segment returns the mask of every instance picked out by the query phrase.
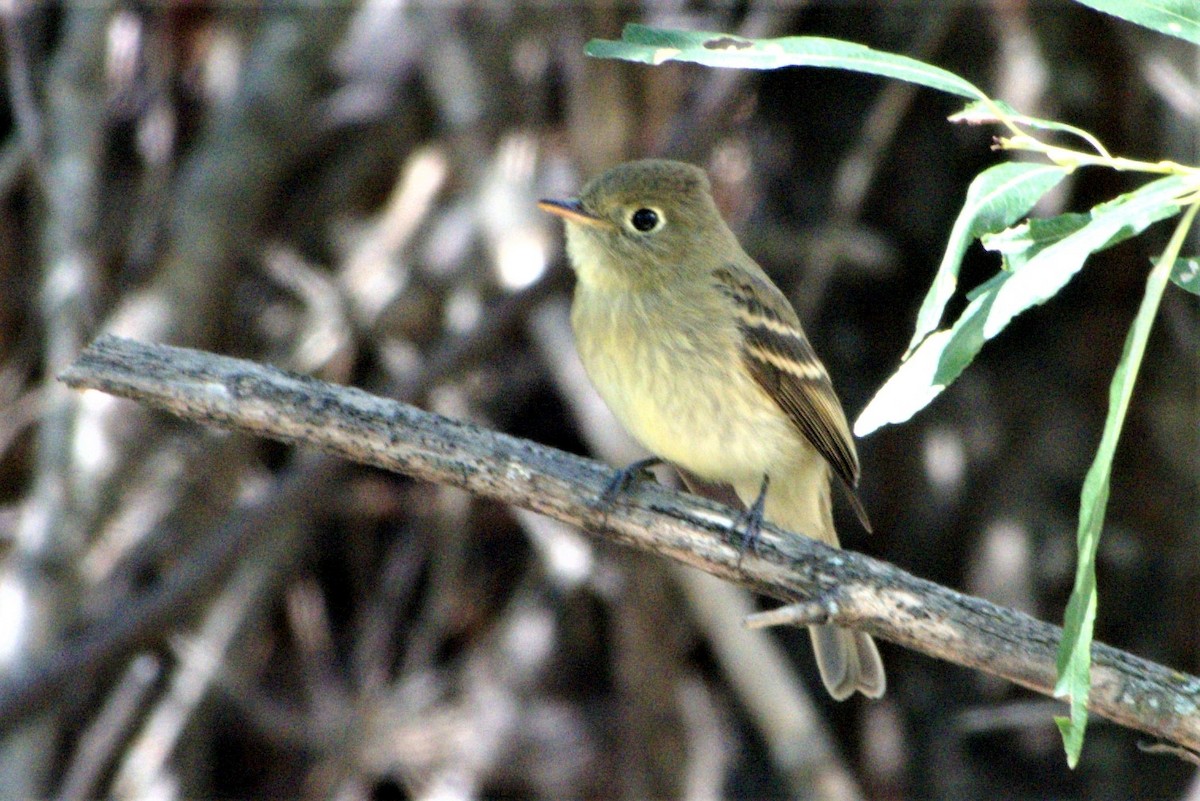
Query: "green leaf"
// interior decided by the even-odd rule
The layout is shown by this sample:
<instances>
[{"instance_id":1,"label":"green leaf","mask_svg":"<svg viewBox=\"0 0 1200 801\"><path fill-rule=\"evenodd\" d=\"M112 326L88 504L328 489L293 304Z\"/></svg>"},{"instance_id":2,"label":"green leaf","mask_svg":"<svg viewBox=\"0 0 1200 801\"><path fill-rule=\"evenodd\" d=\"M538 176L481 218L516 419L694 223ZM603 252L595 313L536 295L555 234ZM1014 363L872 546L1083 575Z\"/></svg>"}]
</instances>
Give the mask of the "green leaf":
<instances>
[{"instance_id":1,"label":"green leaf","mask_svg":"<svg viewBox=\"0 0 1200 801\"><path fill-rule=\"evenodd\" d=\"M981 240L985 248L1002 255L1005 270L1018 271L1033 257L1046 248L1077 232L1091 222L1092 216L1087 213L1072 213L1068 212L1049 219L1031 219L1006 230L983 236Z\"/></svg>"},{"instance_id":2,"label":"green leaf","mask_svg":"<svg viewBox=\"0 0 1200 801\"><path fill-rule=\"evenodd\" d=\"M1035 226L1032 220L1007 233L988 238L987 244L1006 243L1005 260L1011 271L1004 271L992 280L990 288L973 298L951 329L929 336L880 389L855 422L854 433L861 438L885 424L904 422L927 405L969 365L986 341L999 334L1017 314L1052 297L1080 270L1088 255L1140 232L1152 223L1179 213L1178 197L1187 194L1195 180L1182 176L1168 176L1096 207L1085 217L1067 215Z\"/></svg>"},{"instance_id":3,"label":"green leaf","mask_svg":"<svg viewBox=\"0 0 1200 801\"><path fill-rule=\"evenodd\" d=\"M1076 0L1084 5L1160 32L1181 38L1200 45L1200 4L1193 0Z\"/></svg>"},{"instance_id":4,"label":"green leaf","mask_svg":"<svg viewBox=\"0 0 1200 801\"><path fill-rule=\"evenodd\" d=\"M970 243L985 234L1003 229L1028 212L1039 199L1059 183L1070 171L1055 165L1012 162L995 165L978 175L969 187L963 207L951 231L946 250L933 282L919 311L914 334L909 346L909 354L939 325L945 306L956 290L960 265Z\"/></svg>"},{"instance_id":5,"label":"green leaf","mask_svg":"<svg viewBox=\"0 0 1200 801\"><path fill-rule=\"evenodd\" d=\"M994 290L1009 277L1011 271L1007 270L1002 270L967 293L966 298L968 303Z\"/></svg>"},{"instance_id":6,"label":"green leaf","mask_svg":"<svg viewBox=\"0 0 1200 801\"><path fill-rule=\"evenodd\" d=\"M595 57L620 59L656 65L669 61L689 62L718 67L753 69L773 69L790 66L811 66L843 69L894 78L972 99L986 99L984 93L969 82L950 72L905 56L875 50L859 44L821 37L789 37L753 40L719 33L659 29L637 24L625 26L621 41L593 40L585 46L585 54Z\"/></svg>"},{"instance_id":7,"label":"green leaf","mask_svg":"<svg viewBox=\"0 0 1200 801\"><path fill-rule=\"evenodd\" d=\"M1172 269L1170 279L1178 286L1194 294L1200 295L1200 258L1194 257L1177 259Z\"/></svg>"},{"instance_id":8,"label":"green leaf","mask_svg":"<svg viewBox=\"0 0 1200 801\"><path fill-rule=\"evenodd\" d=\"M1000 332L1015 315L1034 305L1041 304L1058 292L1079 270L1089 255L1138 234L1154 222L1173 216L1179 212L1178 200L1195 181L1183 176L1167 176L1090 210L1091 219L1085 226L1040 250L1014 272L1012 279L998 289L996 299L984 328L984 339L990 339Z\"/></svg>"},{"instance_id":9,"label":"green leaf","mask_svg":"<svg viewBox=\"0 0 1200 801\"><path fill-rule=\"evenodd\" d=\"M1127 339L1110 387L1109 407L1100 445L1083 484L1077 538L1078 558L1075 582L1064 620L1064 633L1058 656L1058 679L1054 695L1070 700L1070 717L1056 719L1064 740L1069 765L1074 768L1081 752L1087 717L1086 709L1090 691L1091 648L1097 604L1095 562L1108 499L1113 459L1151 329L1164 291L1180 250L1194 219L1198 206L1193 204L1179 223L1166 249L1147 279L1147 288Z\"/></svg>"}]
</instances>

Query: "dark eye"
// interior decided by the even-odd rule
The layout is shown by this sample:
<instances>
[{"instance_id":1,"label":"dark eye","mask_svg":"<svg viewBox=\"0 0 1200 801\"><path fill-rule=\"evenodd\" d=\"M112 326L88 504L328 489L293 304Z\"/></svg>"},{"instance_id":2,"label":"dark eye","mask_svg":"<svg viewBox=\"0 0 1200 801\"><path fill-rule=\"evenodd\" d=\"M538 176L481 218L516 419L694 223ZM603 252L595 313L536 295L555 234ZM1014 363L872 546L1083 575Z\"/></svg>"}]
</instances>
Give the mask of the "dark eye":
<instances>
[{"instance_id":1,"label":"dark eye","mask_svg":"<svg viewBox=\"0 0 1200 801\"><path fill-rule=\"evenodd\" d=\"M655 229L660 225L661 219L659 213L652 209L646 208L640 208L633 212L630 218L630 223L634 229L640 232L649 232Z\"/></svg>"}]
</instances>

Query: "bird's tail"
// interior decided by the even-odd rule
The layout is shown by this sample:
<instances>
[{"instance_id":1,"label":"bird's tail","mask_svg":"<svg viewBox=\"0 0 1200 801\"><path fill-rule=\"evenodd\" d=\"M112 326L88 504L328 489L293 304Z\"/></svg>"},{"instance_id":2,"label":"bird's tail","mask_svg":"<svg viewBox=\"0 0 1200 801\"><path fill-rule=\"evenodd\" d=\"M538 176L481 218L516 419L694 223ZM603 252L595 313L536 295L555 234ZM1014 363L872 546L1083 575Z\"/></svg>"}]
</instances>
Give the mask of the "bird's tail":
<instances>
[{"instance_id":1,"label":"bird's tail","mask_svg":"<svg viewBox=\"0 0 1200 801\"><path fill-rule=\"evenodd\" d=\"M872 638L864 633L829 625L820 625L809 628L820 676L832 698L841 701L858 691L870 698L880 698L886 690L886 676L878 650ZM799 470L780 481L773 477L767 494L764 518L792 531L812 537L835 547L840 547L833 523L831 491L827 465L822 461L822 469ZM739 495L744 496L744 489L739 489Z\"/></svg>"},{"instance_id":2,"label":"bird's tail","mask_svg":"<svg viewBox=\"0 0 1200 801\"><path fill-rule=\"evenodd\" d=\"M862 632L839 628L831 625L809 626L810 634L819 671L823 684L834 700L843 701L857 691L870 698L880 698L886 691L886 677L880 656L872 637Z\"/></svg>"}]
</instances>

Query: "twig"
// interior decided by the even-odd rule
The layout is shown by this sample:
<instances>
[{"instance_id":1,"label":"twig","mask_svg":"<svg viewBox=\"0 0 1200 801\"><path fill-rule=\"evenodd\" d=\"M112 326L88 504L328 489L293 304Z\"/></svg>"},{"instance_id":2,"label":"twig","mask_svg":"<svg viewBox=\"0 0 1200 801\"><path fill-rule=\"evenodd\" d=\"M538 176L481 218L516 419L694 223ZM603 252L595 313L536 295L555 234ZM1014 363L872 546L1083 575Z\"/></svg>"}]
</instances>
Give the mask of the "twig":
<instances>
[{"instance_id":1,"label":"twig","mask_svg":"<svg viewBox=\"0 0 1200 801\"><path fill-rule=\"evenodd\" d=\"M110 765L148 695L161 674L163 667L160 658L143 653L131 661L105 703L99 715L86 731L63 781L57 801L85 801L98 796L98 784Z\"/></svg>"},{"instance_id":2,"label":"twig","mask_svg":"<svg viewBox=\"0 0 1200 801\"><path fill-rule=\"evenodd\" d=\"M45 171L44 137L42 117L36 98L37 93L34 84L35 66L32 62L28 44L30 38L26 30L33 7L31 3L14 1L6 4L0 11L0 21L6 53L6 76L9 86L8 99L17 123L17 137L24 155L36 166L35 174L40 178L44 177Z\"/></svg>"},{"instance_id":3,"label":"twig","mask_svg":"<svg viewBox=\"0 0 1200 801\"><path fill-rule=\"evenodd\" d=\"M28 54L18 29L26 18L23 6L10 20L8 43L21 52L8 77L20 84L13 87L22 139L30 151L45 210L39 233L41 242L38 305L43 334L39 352L47 377L64 368L89 338L96 284L95 231L104 98L99 78L103 49L95 45L103 40L110 2L97 2L65 8L61 19L62 37L47 74L44 118L34 103ZM79 590L66 566L76 558L85 539L88 495L72 437L79 414L78 400L51 382L39 391L40 408L31 491L15 534L13 556L5 561L3 582L15 596L29 599L23 614L6 624L9 645L0 661L0 671L10 675L25 670L33 659L53 652L76 612L69 601ZM55 721L46 721L0 743L0 779L0 796L29 797L41 794L40 785L52 762Z\"/></svg>"},{"instance_id":4,"label":"twig","mask_svg":"<svg viewBox=\"0 0 1200 801\"><path fill-rule=\"evenodd\" d=\"M187 559L164 579L157 591L132 601L104 620L103 625L92 627L41 658L30 662L23 671L9 673L0 684L0 732L14 731L21 722L50 707L68 705L76 700L76 692L88 678L111 668L136 648L162 644L165 636L175 633L175 628L220 589L258 533L284 516L316 511L327 498L327 488L338 478L338 463L331 459L307 459L280 479L279 486L262 501L227 517L211 534L204 546L189 554Z\"/></svg>"},{"instance_id":5,"label":"twig","mask_svg":"<svg viewBox=\"0 0 1200 801\"><path fill-rule=\"evenodd\" d=\"M596 462L347 388L288 374L270 367L191 350L139 343L105 335L90 346L61 378L72 387L98 389L165 409L188 419L314 447L342 457L463 489L551 516L629 546L661 554L788 602L821 599L832 611L837 625L854 627L915 650L1009 680L1049 696L1053 691L1060 628L912 576L883 562L765 526L756 552L739 559L741 542L732 525L736 513L724 506L642 482L606 509L594 504L612 472ZM1090 712L1190 749L1200 749L1200 679L1098 643L1093 648L1093 687Z\"/></svg>"},{"instance_id":6,"label":"twig","mask_svg":"<svg viewBox=\"0 0 1200 801\"><path fill-rule=\"evenodd\" d=\"M234 646L239 632L251 621L265 613L264 597L297 557L300 534L299 517L295 516L291 522L273 530L270 536L257 538L240 560L229 582L206 610L203 621L195 633L175 639L177 663L163 697L159 699L123 754L114 776L111 793L117 799L149 798L169 786L167 765L186 728L207 692L218 680L225 663L225 655Z\"/></svg>"}]
</instances>

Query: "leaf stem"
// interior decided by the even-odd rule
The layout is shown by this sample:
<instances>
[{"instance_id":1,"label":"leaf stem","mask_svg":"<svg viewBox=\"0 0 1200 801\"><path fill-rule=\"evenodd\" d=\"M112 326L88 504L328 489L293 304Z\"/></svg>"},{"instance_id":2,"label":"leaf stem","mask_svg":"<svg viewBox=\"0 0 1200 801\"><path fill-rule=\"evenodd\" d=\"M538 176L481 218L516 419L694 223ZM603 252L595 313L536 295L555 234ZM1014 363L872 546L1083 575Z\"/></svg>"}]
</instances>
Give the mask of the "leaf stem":
<instances>
[{"instance_id":1,"label":"leaf stem","mask_svg":"<svg viewBox=\"0 0 1200 801\"><path fill-rule=\"evenodd\" d=\"M1156 162L1151 162L1112 156L1105 151L1105 155L1096 155L1049 144L1025 133L1010 137L1002 137L997 140L1001 150L1017 150L1040 153L1055 164L1072 170L1082 166L1104 166L1120 171L1129 171L1159 174L1200 175L1200 168L1187 166L1177 162L1165 160ZM1101 147L1097 141L1094 145Z\"/></svg>"}]
</instances>

